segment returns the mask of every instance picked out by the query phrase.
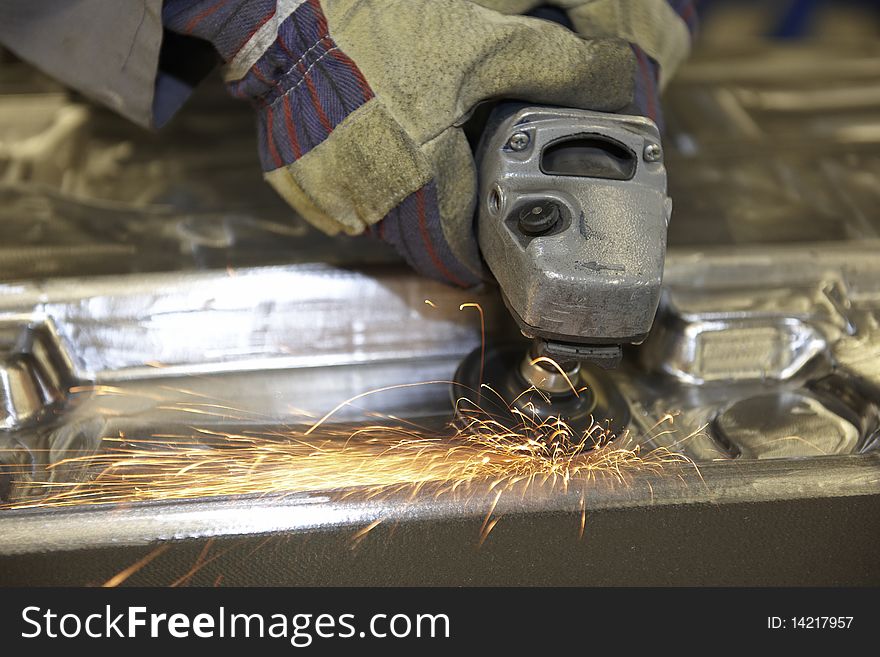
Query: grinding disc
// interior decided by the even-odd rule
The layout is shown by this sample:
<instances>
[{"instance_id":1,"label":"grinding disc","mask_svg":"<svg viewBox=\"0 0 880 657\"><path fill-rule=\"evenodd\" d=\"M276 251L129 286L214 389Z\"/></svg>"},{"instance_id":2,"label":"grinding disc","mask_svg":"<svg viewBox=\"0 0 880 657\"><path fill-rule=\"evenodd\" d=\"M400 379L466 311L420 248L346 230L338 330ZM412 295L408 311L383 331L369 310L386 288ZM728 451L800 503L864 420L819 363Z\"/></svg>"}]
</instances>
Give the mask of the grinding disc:
<instances>
[{"instance_id":1,"label":"grinding disc","mask_svg":"<svg viewBox=\"0 0 880 657\"><path fill-rule=\"evenodd\" d=\"M594 422L609 430L615 436L621 435L627 427L631 418L628 404L606 371L593 365L582 363L572 382L575 389L582 390L578 396L571 391L555 394L527 390L531 387L519 370L527 351L526 345L507 344L487 348L481 369L481 352L479 348L469 354L457 369L451 391L452 399L458 410L471 413L477 406L489 416L512 429L523 421L511 410L515 408L530 416L534 415L543 420L552 417L560 417L579 435L591 428Z\"/></svg>"}]
</instances>

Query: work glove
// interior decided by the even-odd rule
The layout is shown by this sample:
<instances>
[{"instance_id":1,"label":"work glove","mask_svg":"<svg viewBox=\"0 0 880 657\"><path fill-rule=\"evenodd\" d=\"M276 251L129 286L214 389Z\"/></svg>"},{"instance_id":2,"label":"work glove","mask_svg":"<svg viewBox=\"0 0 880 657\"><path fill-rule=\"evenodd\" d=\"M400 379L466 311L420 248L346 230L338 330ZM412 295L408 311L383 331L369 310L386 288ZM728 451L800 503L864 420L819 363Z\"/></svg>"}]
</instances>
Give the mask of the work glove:
<instances>
[{"instance_id":1,"label":"work glove","mask_svg":"<svg viewBox=\"0 0 880 657\"><path fill-rule=\"evenodd\" d=\"M465 0L166 0L162 15L166 29L207 39L225 60L228 88L233 95L250 100L257 110L260 152L266 180L307 220L327 234L371 232L394 245L412 266L428 276L467 288L485 277L473 228L477 183L475 163L461 126L478 103L501 98L604 111L617 111L631 102L635 66L633 52L625 41L600 37L584 39L560 25L531 18L505 15Z\"/></svg>"},{"instance_id":2,"label":"work glove","mask_svg":"<svg viewBox=\"0 0 880 657\"><path fill-rule=\"evenodd\" d=\"M583 38L619 37L630 43L636 62L633 101L624 111L649 117L662 126L662 117L659 102L659 95L689 54L692 38L697 26L697 14L694 0L470 0L480 5L505 14L523 14L536 11L540 7L553 7L563 12L563 20Z\"/></svg>"}]
</instances>

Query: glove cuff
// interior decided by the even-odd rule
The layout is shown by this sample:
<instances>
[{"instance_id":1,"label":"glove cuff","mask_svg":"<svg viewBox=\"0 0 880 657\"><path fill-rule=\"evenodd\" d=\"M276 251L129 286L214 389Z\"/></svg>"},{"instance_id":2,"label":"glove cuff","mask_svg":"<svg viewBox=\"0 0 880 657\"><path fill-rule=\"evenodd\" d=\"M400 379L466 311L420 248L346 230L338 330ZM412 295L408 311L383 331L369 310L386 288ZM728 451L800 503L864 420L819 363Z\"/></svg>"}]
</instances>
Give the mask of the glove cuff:
<instances>
[{"instance_id":1,"label":"glove cuff","mask_svg":"<svg viewBox=\"0 0 880 657\"><path fill-rule=\"evenodd\" d=\"M462 263L453 252L443 230L436 182L432 181L405 199L380 222L368 229L371 234L392 245L411 267L423 275L445 283L464 288L472 287L480 283L481 279Z\"/></svg>"},{"instance_id":2,"label":"glove cuff","mask_svg":"<svg viewBox=\"0 0 880 657\"><path fill-rule=\"evenodd\" d=\"M162 10L162 21L165 28L179 34L201 38L211 43L226 62L230 61L237 55L260 28L276 16L277 0L250 0L246 1L214 0L165 0Z\"/></svg>"},{"instance_id":3,"label":"glove cuff","mask_svg":"<svg viewBox=\"0 0 880 657\"><path fill-rule=\"evenodd\" d=\"M329 34L327 22L318 0L249 0L245 2L214 0L189 1L169 0L162 11L166 28L209 40L230 65L233 78L245 59L250 64L237 79L228 80L227 88L233 96L250 101L258 110L260 154L263 171L270 171L292 163L324 141L338 124L375 95L356 64L342 51Z\"/></svg>"},{"instance_id":4,"label":"glove cuff","mask_svg":"<svg viewBox=\"0 0 880 657\"><path fill-rule=\"evenodd\" d=\"M637 43L629 43L635 55L636 67L634 79L634 91L632 104L626 111L645 116L653 120L663 132L664 124L662 110L659 100L661 89L661 65L649 52L646 48ZM698 26L694 0L666 0L686 28L689 40L688 51Z\"/></svg>"},{"instance_id":5,"label":"glove cuff","mask_svg":"<svg viewBox=\"0 0 880 657\"><path fill-rule=\"evenodd\" d=\"M634 44L629 44L635 56L635 66L634 85L632 105L626 109L628 113L637 114L649 118L656 123L662 132L665 128L659 94L659 81L660 65L640 47Z\"/></svg>"}]
</instances>

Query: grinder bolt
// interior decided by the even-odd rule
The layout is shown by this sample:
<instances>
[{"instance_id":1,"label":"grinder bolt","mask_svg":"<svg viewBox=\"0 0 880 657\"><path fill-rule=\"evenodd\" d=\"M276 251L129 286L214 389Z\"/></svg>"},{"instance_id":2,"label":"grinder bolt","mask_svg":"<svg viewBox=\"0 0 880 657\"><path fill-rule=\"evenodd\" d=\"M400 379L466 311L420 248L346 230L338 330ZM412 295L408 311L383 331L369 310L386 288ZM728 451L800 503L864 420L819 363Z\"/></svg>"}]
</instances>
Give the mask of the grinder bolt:
<instances>
[{"instance_id":1,"label":"grinder bolt","mask_svg":"<svg viewBox=\"0 0 880 657\"><path fill-rule=\"evenodd\" d=\"M662 157L662 149L660 145L655 143L649 143L644 147L643 157L646 162L658 162Z\"/></svg>"},{"instance_id":2,"label":"grinder bolt","mask_svg":"<svg viewBox=\"0 0 880 657\"><path fill-rule=\"evenodd\" d=\"M508 140L507 145L511 150L519 152L524 150L529 146L531 139L528 133L520 131L513 134Z\"/></svg>"},{"instance_id":3,"label":"grinder bolt","mask_svg":"<svg viewBox=\"0 0 880 657\"><path fill-rule=\"evenodd\" d=\"M555 227L561 216L559 205L552 201L547 200L528 204L520 210L518 218L518 226L520 231L525 234L531 236L538 236L546 234Z\"/></svg>"}]
</instances>

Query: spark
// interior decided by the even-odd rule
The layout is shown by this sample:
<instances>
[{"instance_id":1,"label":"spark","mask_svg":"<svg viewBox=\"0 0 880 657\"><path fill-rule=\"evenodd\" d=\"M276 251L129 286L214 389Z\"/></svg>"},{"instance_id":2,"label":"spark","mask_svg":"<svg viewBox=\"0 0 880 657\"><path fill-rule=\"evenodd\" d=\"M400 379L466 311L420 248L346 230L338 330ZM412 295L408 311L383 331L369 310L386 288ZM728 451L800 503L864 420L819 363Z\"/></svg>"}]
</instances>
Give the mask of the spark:
<instances>
[{"instance_id":1,"label":"spark","mask_svg":"<svg viewBox=\"0 0 880 657\"><path fill-rule=\"evenodd\" d=\"M384 518L378 518L361 529L354 534L352 538L352 545L353 547L360 543L362 539L385 520Z\"/></svg>"},{"instance_id":2,"label":"spark","mask_svg":"<svg viewBox=\"0 0 880 657\"><path fill-rule=\"evenodd\" d=\"M559 372L562 376L574 394L578 397L580 397L580 391L576 389L568 375L556 361L546 356L539 356L530 361L530 365L534 366L538 364L545 363Z\"/></svg>"},{"instance_id":3,"label":"spark","mask_svg":"<svg viewBox=\"0 0 880 657\"><path fill-rule=\"evenodd\" d=\"M188 583L205 564L205 560L213 545L215 539L211 538L206 541L195 562L188 572L170 584L171 589Z\"/></svg>"},{"instance_id":4,"label":"spark","mask_svg":"<svg viewBox=\"0 0 880 657\"><path fill-rule=\"evenodd\" d=\"M582 491L579 504L580 508L580 519L578 537L579 540L582 540L584 535L586 523L586 503L585 496Z\"/></svg>"},{"instance_id":5,"label":"spark","mask_svg":"<svg viewBox=\"0 0 880 657\"><path fill-rule=\"evenodd\" d=\"M171 547L171 544L166 544L161 545L133 564L116 574L101 585L103 588L110 588L117 587L137 572L141 570Z\"/></svg>"},{"instance_id":6,"label":"spark","mask_svg":"<svg viewBox=\"0 0 880 657\"><path fill-rule=\"evenodd\" d=\"M783 436L766 442L765 445L771 445L775 443L786 442L795 442L802 443L813 449L819 454L824 456L828 456L828 452L809 440L799 436L793 435L789 436Z\"/></svg>"},{"instance_id":7,"label":"spark","mask_svg":"<svg viewBox=\"0 0 880 657\"><path fill-rule=\"evenodd\" d=\"M367 391L354 396L338 404L311 426L304 434L309 435L326 422L331 417L344 407L350 405L354 402L369 396L388 391L417 387L436 384L448 385L452 382L446 381L430 381L426 382L421 382L391 385Z\"/></svg>"},{"instance_id":8,"label":"spark","mask_svg":"<svg viewBox=\"0 0 880 657\"><path fill-rule=\"evenodd\" d=\"M482 547L491 532L498 523L500 521L500 517L496 517L491 520L484 528L481 532L480 537L478 543L478 547Z\"/></svg>"},{"instance_id":9,"label":"spark","mask_svg":"<svg viewBox=\"0 0 880 657\"><path fill-rule=\"evenodd\" d=\"M437 308L436 304L432 301L429 299L425 299L424 302L427 305L433 308Z\"/></svg>"},{"instance_id":10,"label":"spark","mask_svg":"<svg viewBox=\"0 0 880 657\"><path fill-rule=\"evenodd\" d=\"M237 432L193 426L179 432L137 435L132 432L103 437L100 451L74 454L46 466L47 481L27 474L15 498L4 503L0 508L12 509L114 504L257 495L284 495L332 492L336 499L375 499L381 496L404 495L413 500L420 495L447 496L490 494L494 498L478 533L482 545L501 518L494 513L501 497L514 491L525 497L533 486L553 486L564 492L580 486L580 537L586 524L586 488L603 478L629 486L638 473L660 474L671 465L696 465L673 446L647 450L627 432L615 437L605 423L593 421L583 431L574 430L561 416L540 417L531 405L521 403L522 395L541 392L532 387L511 401L483 383L473 400L462 396L455 404L456 420L443 426L427 427L392 415L366 414L377 422L363 426L344 425L332 417L343 408L369 396L388 391L452 383L440 380L391 385L361 393L339 403L316 421L304 412L301 425L266 431L244 429ZM162 404L158 407L203 416L257 420L260 414L235 408L233 403L184 389L168 389L195 398ZM481 407L483 389L498 398L509 411L502 417ZM665 416L649 430L649 440L672 432L673 414ZM130 393L114 386L88 386L80 389L94 394L121 395ZM377 520L354 534L355 545L383 520ZM198 570L217 557L204 554L195 565ZM483 328L483 312L479 304L462 304L460 309L477 308ZM534 362L547 361L565 376L563 369L550 359L542 356ZM194 573L187 573L179 582L187 583ZM575 394L580 391L565 377ZM121 582L132 573L123 570Z\"/></svg>"},{"instance_id":11,"label":"spark","mask_svg":"<svg viewBox=\"0 0 880 657\"><path fill-rule=\"evenodd\" d=\"M482 546L489 534L498 522L500 518L491 518L497 506L499 500L504 490L499 490L495 496L486 515L480 530L480 536L478 544L478 548Z\"/></svg>"},{"instance_id":12,"label":"spark","mask_svg":"<svg viewBox=\"0 0 880 657\"><path fill-rule=\"evenodd\" d=\"M171 588L188 585L194 576L205 567L229 554L235 547L231 546L209 557L208 556L213 546L214 539L209 539L205 544L198 556L193 566L182 576L173 581L169 586Z\"/></svg>"},{"instance_id":13,"label":"spark","mask_svg":"<svg viewBox=\"0 0 880 657\"><path fill-rule=\"evenodd\" d=\"M359 495L366 499L402 492L416 498L429 484L435 497L483 487L497 496L480 531L484 538L494 525L491 516L501 495L523 485L523 496L532 484L550 484L566 490L577 480L582 486L603 477L627 484L637 472L660 473L667 464L692 464L686 456L660 447L641 454L642 444L632 444L629 435L617 439L604 425L594 422L583 432L576 432L560 417L541 418L512 407L511 418L503 421L465 399L459 401L457 422L434 430L411 423L380 423L356 427L328 423L329 413L305 431L297 429L271 432L235 432L194 427L188 432L141 437L106 436L100 452L65 458L46 467L50 471L80 466L84 481L29 481L34 496L8 501L4 508L33 508L256 495L276 495L336 491L341 498Z\"/></svg>"},{"instance_id":14,"label":"spark","mask_svg":"<svg viewBox=\"0 0 880 657\"><path fill-rule=\"evenodd\" d=\"M67 390L71 394L75 394L83 392L88 392L97 396L102 395L126 394L127 391L123 388L106 385L81 385L79 386L72 386Z\"/></svg>"},{"instance_id":15,"label":"spark","mask_svg":"<svg viewBox=\"0 0 880 657\"><path fill-rule=\"evenodd\" d=\"M481 338L481 343L479 385L477 392L477 403L480 404L484 372L485 360L485 347L486 343L485 320L483 308L479 303L470 302L459 305L459 310L462 311L467 308L473 308L477 310L480 318Z\"/></svg>"}]
</instances>

